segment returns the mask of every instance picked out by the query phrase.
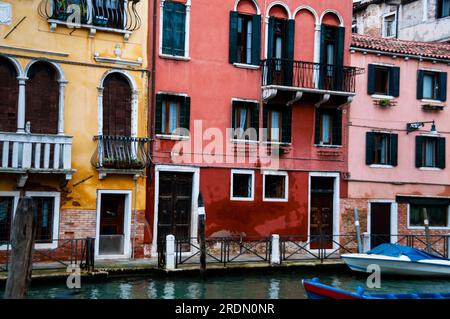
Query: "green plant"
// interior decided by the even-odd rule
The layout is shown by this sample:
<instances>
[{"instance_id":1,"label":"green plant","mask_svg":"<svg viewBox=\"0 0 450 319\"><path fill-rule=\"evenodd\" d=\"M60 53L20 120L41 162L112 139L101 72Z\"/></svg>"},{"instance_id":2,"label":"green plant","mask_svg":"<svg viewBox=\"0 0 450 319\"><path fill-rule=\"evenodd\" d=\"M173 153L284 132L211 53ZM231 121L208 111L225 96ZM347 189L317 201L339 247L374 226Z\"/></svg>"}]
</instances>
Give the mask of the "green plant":
<instances>
[{"instance_id":1,"label":"green plant","mask_svg":"<svg viewBox=\"0 0 450 319\"><path fill-rule=\"evenodd\" d=\"M379 101L379 105L384 107L389 106L391 106L391 100L387 99L383 99Z\"/></svg>"}]
</instances>

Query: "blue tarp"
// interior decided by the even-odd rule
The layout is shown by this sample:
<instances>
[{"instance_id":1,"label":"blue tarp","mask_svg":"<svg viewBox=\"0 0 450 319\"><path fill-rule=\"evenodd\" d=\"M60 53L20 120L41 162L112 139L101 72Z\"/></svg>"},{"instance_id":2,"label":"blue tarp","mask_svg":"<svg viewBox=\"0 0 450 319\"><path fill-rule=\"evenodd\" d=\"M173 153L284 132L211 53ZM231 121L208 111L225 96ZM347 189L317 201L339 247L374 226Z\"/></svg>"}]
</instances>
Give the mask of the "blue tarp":
<instances>
[{"instance_id":1,"label":"blue tarp","mask_svg":"<svg viewBox=\"0 0 450 319\"><path fill-rule=\"evenodd\" d=\"M387 256L392 257L399 257L402 255L409 257L411 261L415 261L427 259L444 260L449 260L439 256L433 255L421 250L406 246L395 244L390 244L386 243L378 246L366 253L369 254L375 254Z\"/></svg>"}]
</instances>

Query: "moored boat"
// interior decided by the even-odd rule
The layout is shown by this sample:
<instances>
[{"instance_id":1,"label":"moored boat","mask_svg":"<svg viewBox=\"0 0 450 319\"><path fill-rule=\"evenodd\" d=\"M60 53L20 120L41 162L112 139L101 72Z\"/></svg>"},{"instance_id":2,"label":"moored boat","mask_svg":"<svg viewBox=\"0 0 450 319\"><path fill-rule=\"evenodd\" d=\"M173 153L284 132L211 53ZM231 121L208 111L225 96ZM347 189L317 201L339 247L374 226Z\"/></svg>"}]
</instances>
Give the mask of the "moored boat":
<instances>
[{"instance_id":1,"label":"moored boat","mask_svg":"<svg viewBox=\"0 0 450 319\"><path fill-rule=\"evenodd\" d=\"M406 246L395 244L383 244L364 254L343 254L341 257L352 270L360 272L373 272L367 268L371 265L375 265L380 266L381 274L394 275L423 276L450 276L450 260L439 256L433 255L421 250Z\"/></svg>"},{"instance_id":2,"label":"moored boat","mask_svg":"<svg viewBox=\"0 0 450 319\"><path fill-rule=\"evenodd\" d=\"M349 299L347 300L356 299L450 299L450 293L399 293L368 293L361 287L358 288L356 292L350 292L334 287L320 283L318 278L314 278L311 280L302 280L302 283L309 299Z\"/></svg>"}]
</instances>

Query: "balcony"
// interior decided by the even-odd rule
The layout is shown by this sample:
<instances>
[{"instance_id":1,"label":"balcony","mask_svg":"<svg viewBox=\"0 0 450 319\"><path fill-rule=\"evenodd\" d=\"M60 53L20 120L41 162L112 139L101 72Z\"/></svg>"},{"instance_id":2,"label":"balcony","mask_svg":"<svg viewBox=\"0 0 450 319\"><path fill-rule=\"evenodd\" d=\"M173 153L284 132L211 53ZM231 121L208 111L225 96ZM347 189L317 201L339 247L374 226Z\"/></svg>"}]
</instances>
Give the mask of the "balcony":
<instances>
[{"instance_id":1,"label":"balcony","mask_svg":"<svg viewBox=\"0 0 450 319\"><path fill-rule=\"evenodd\" d=\"M0 172L18 174L18 186L23 187L27 179L29 173L48 174L60 174L64 175L66 180L71 179L74 171L71 167L71 158L72 136L55 135L16 133L0 132L0 155L1 163Z\"/></svg>"},{"instance_id":2,"label":"balcony","mask_svg":"<svg viewBox=\"0 0 450 319\"><path fill-rule=\"evenodd\" d=\"M104 179L109 174L119 174L132 175L136 178L145 174L145 170L149 163L150 159L148 148L149 139L123 136L95 136L93 140L97 142L97 149L91 160L92 165L98 170L100 179Z\"/></svg>"},{"instance_id":3,"label":"balcony","mask_svg":"<svg viewBox=\"0 0 450 319\"><path fill-rule=\"evenodd\" d=\"M38 8L39 13L43 18L47 19L51 26L51 31L55 31L58 25L64 25L70 28L85 28L90 30L90 36L94 36L97 30L123 34L127 41L132 32L140 28L141 22L137 7L140 0L46 0L42 0Z\"/></svg>"},{"instance_id":4,"label":"balcony","mask_svg":"<svg viewBox=\"0 0 450 319\"><path fill-rule=\"evenodd\" d=\"M262 61L262 79L263 97L265 101L274 98L278 93L282 92L295 93L290 102L294 102L302 98L304 94L314 95L321 94L327 101L333 96L340 98L344 97L344 102L350 100L355 94L356 75L364 73L364 69L353 67L333 65L282 59L268 59Z\"/></svg>"}]
</instances>

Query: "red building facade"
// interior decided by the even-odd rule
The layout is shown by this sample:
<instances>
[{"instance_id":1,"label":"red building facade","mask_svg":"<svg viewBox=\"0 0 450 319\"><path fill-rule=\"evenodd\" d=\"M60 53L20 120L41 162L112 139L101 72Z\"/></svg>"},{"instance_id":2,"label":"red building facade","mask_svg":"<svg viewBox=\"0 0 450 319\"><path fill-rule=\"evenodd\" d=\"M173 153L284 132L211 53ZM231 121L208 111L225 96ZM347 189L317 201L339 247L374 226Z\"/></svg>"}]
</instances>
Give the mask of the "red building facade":
<instances>
[{"instance_id":1,"label":"red building facade","mask_svg":"<svg viewBox=\"0 0 450 319\"><path fill-rule=\"evenodd\" d=\"M154 60L152 67L154 74L150 97L151 109L152 162L147 187L146 233L147 253L156 254L158 240L169 234L185 239L197 236L197 199L200 191L205 199L207 236L268 236L272 234L289 235L338 235L340 227L340 203L347 195L347 124L348 110L355 91L355 80L359 69L349 67L351 31L352 1L330 1L294 0L278 1L232 0L216 2L204 0L194 1L159 1L149 16L154 16L154 33L150 34L149 51Z\"/></svg>"}]
</instances>

